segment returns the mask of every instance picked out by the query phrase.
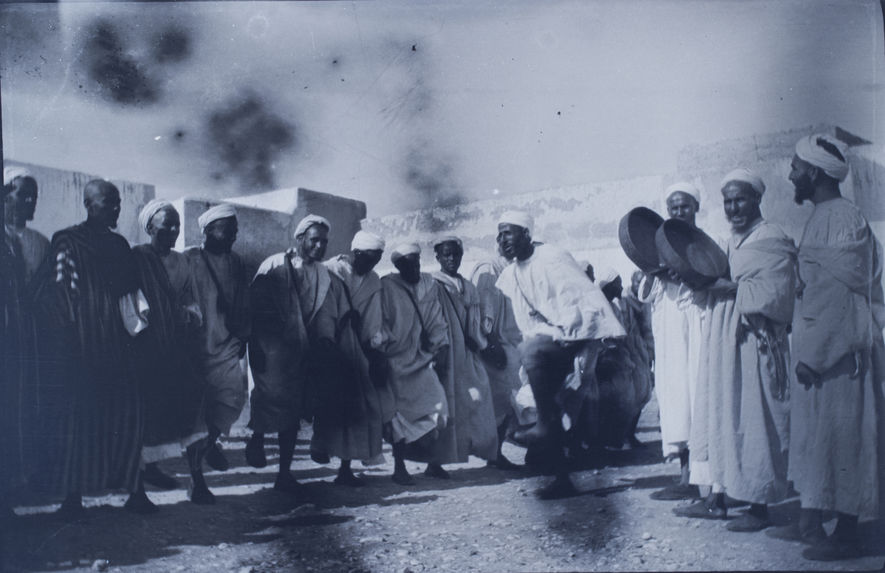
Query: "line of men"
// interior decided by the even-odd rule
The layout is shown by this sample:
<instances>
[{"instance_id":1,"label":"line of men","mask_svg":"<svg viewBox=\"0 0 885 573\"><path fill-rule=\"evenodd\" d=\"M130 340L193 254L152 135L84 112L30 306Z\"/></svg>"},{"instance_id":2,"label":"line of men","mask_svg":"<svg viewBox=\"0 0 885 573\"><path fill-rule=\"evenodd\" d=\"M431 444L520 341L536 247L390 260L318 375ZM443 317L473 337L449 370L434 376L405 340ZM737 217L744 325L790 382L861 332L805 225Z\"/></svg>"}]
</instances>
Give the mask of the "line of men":
<instances>
[{"instance_id":1,"label":"line of men","mask_svg":"<svg viewBox=\"0 0 885 573\"><path fill-rule=\"evenodd\" d=\"M750 532L764 529L771 536L810 544L802 553L808 560L837 560L861 555L857 519L878 519L885 488L885 403L882 396L885 376L882 334L885 322L881 280L883 251L860 210L841 195L839 186L850 172L845 145L827 134L813 134L797 142L789 176L797 205L809 201L815 206L797 246L779 227L764 220L760 206L766 187L760 176L742 167L726 175L721 184L724 212L733 232L721 245L728 256L729 274L707 288L694 290L673 270L663 269L644 278L639 288L639 299L652 303L656 391L659 403L664 455L681 459L681 481L651 495L653 499L703 499L672 509L678 516L727 520L729 507L749 505L747 512L726 524L730 531ZM665 190L668 215L694 225L701 198L693 184L681 182ZM799 494L801 513L789 526L772 527L767 505L786 499L792 486ZM835 532L828 536L821 524L832 511L838 516Z\"/></svg>"},{"instance_id":2,"label":"line of men","mask_svg":"<svg viewBox=\"0 0 885 573\"><path fill-rule=\"evenodd\" d=\"M397 272L381 278L372 270L384 254L384 240L367 232L356 234L351 253L323 262L331 224L310 214L296 227L293 248L265 260L251 284L232 248L238 231L235 209L224 203L199 217L204 243L181 254L171 250L180 229L178 214L167 202L151 202L139 217L152 242L132 249L112 231L119 213L119 193L108 181L90 181L84 192L88 221L57 233L29 282L20 264L21 299L33 302L31 318L6 318L19 326L18 355L36 358L14 366L39 382L19 391L19 428L46 421L39 434L23 435L19 445L32 481L66 497L62 511L80 511L82 491L128 486L127 508L153 511L142 484L167 480L154 462L185 450L192 475L191 498L196 504L215 501L202 476L202 459L218 470L228 465L216 442L238 417L247 396L246 352L255 383L246 458L253 467L265 467L264 435L278 434L280 451L276 490L298 493L302 487L289 471L301 420L314 420L311 457L320 463L341 459L336 484L363 486L350 468L351 460L378 463L384 438L393 444L394 482L412 484L405 459L425 461L427 477L448 478L444 466L476 455L503 469L513 467L500 453L522 367L537 408L537 423L514 434L514 439L545 452L553 481L538 493L544 498L574 495L568 458L576 449L599 443L618 447L632 435L651 386L648 368L652 354L665 455L678 456L683 469L680 484L653 495L659 499L683 499L701 486L710 493L703 501L673 510L688 517L727 518L726 495L751 505L728 529L753 532L770 525L766 506L787 496L789 479L800 494L802 512L796 526L773 534L817 543L804 552L811 560L856 556L858 517L878 517L883 449L881 250L860 211L838 192L849 170L841 142L820 133L798 142L790 176L798 201L816 204L799 247L760 214L765 183L748 169L736 169L722 181L722 195L733 234L723 245L730 262L729 276L696 291L670 269L652 273L636 285L638 299L652 303L653 354L639 328L639 307L621 299L620 278L606 270L595 284L567 251L534 241L532 216L518 211L503 212L498 223L498 256L478 266L469 281L459 273L464 246L457 237L443 237L433 245L440 271L422 274L417 244L400 245L390 255ZM701 197L692 185L680 182L666 191L668 214L694 224ZM824 511L839 512L837 532L827 538L821 525ZM6 241L15 261L26 251L20 238ZM22 176L12 178L7 197L15 194Z\"/></svg>"}]
</instances>

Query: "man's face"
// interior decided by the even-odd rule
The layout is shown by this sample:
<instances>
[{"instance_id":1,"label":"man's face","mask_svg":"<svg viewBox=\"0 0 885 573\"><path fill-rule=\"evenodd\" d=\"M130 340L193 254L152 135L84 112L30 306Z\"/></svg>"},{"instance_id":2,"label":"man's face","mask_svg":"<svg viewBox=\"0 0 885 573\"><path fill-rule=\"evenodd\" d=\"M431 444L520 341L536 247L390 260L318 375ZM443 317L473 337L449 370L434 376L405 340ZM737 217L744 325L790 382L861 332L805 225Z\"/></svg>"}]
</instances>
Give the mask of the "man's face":
<instances>
[{"instance_id":1,"label":"man's face","mask_svg":"<svg viewBox=\"0 0 885 573\"><path fill-rule=\"evenodd\" d=\"M690 194L678 191L671 194L666 201L668 214L670 218L682 220L694 226L697 211L699 206L696 200Z\"/></svg>"},{"instance_id":2,"label":"man's face","mask_svg":"<svg viewBox=\"0 0 885 573\"><path fill-rule=\"evenodd\" d=\"M632 274L631 279L631 290L634 296L638 296L639 288L640 283L644 275L641 271L637 270Z\"/></svg>"},{"instance_id":3,"label":"man's face","mask_svg":"<svg viewBox=\"0 0 885 573\"><path fill-rule=\"evenodd\" d=\"M794 188L794 200L796 204L800 205L807 200L811 200L814 194L813 176L811 172L813 168L810 164L794 155L791 164L791 170L788 177Z\"/></svg>"},{"instance_id":4,"label":"man's face","mask_svg":"<svg viewBox=\"0 0 885 573\"><path fill-rule=\"evenodd\" d=\"M86 207L89 218L98 222L111 229L116 228L121 206L121 201L119 193L117 189L110 186L106 186L92 195L88 201Z\"/></svg>"},{"instance_id":5,"label":"man's face","mask_svg":"<svg viewBox=\"0 0 885 573\"><path fill-rule=\"evenodd\" d=\"M621 296L623 289L621 277L617 277L614 281L605 285L602 289L603 293L609 301L611 301Z\"/></svg>"},{"instance_id":6,"label":"man's face","mask_svg":"<svg viewBox=\"0 0 885 573\"><path fill-rule=\"evenodd\" d=\"M526 229L517 225L502 223L498 225L497 241L503 255L508 259L519 258L527 253L531 246L531 239Z\"/></svg>"},{"instance_id":7,"label":"man's face","mask_svg":"<svg viewBox=\"0 0 885 573\"><path fill-rule=\"evenodd\" d=\"M356 249L352 251L353 259L353 268L355 273L361 276L366 274L372 270L380 261L382 257L382 250L360 250Z\"/></svg>"},{"instance_id":8,"label":"man's face","mask_svg":"<svg viewBox=\"0 0 885 573\"><path fill-rule=\"evenodd\" d=\"M33 220L37 199L37 195L38 191L36 181L30 177L19 177L13 183L14 189L6 198L5 207L7 211L7 217L11 217L17 221L24 222Z\"/></svg>"},{"instance_id":9,"label":"man's face","mask_svg":"<svg viewBox=\"0 0 885 573\"><path fill-rule=\"evenodd\" d=\"M211 222L206 226L204 231L206 248L211 252L216 253L229 253L237 238L238 230L238 222L236 217L225 217Z\"/></svg>"},{"instance_id":10,"label":"man's face","mask_svg":"<svg viewBox=\"0 0 885 573\"><path fill-rule=\"evenodd\" d=\"M463 250L457 243L451 242L445 242L437 247L436 252L436 258L440 265L442 271L449 276L456 276L462 260L463 254Z\"/></svg>"},{"instance_id":11,"label":"man's face","mask_svg":"<svg viewBox=\"0 0 885 573\"><path fill-rule=\"evenodd\" d=\"M417 284L420 280L420 255L416 253L414 254L409 254L399 258L394 264L397 269L404 280L411 284Z\"/></svg>"},{"instance_id":12,"label":"man's face","mask_svg":"<svg viewBox=\"0 0 885 573\"><path fill-rule=\"evenodd\" d=\"M180 219L177 211L173 209L162 209L155 214L151 220L149 228L149 233L155 246L165 250L170 249L174 246L180 233Z\"/></svg>"},{"instance_id":13,"label":"man's face","mask_svg":"<svg viewBox=\"0 0 885 573\"><path fill-rule=\"evenodd\" d=\"M748 185L743 185L737 182L729 182L722 190L725 215L733 230L737 232L744 231L761 216L760 205L761 197Z\"/></svg>"},{"instance_id":14,"label":"man's face","mask_svg":"<svg viewBox=\"0 0 885 573\"><path fill-rule=\"evenodd\" d=\"M323 225L315 224L307 229L298 239L298 254L306 261L318 262L323 260L326 250L328 242L328 228Z\"/></svg>"}]
</instances>

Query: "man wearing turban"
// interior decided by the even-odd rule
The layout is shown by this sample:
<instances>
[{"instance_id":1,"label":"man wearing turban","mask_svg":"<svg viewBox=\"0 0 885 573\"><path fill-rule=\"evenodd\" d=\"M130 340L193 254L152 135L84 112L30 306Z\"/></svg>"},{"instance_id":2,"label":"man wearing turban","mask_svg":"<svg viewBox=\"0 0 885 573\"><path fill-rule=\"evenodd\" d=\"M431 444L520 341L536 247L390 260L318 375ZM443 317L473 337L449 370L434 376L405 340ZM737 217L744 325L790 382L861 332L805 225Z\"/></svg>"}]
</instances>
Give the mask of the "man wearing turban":
<instances>
[{"instance_id":1,"label":"man wearing turban","mask_svg":"<svg viewBox=\"0 0 885 573\"><path fill-rule=\"evenodd\" d=\"M197 333L203 321L191 268L185 255L172 250L180 231L180 216L169 201L152 200L139 213L139 222L151 241L133 248L142 287L150 307L150 327L136 341L138 368L145 407L145 428L142 460L145 464L144 481L164 489L175 489L177 482L159 469L158 461L178 456L186 449L192 480L190 496L195 503L210 503L214 498L206 486L201 467L206 445L206 425L199 421L203 384L197 369Z\"/></svg>"},{"instance_id":2,"label":"man wearing turban","mask_svg":"<svg viewBox=\"0 0 885 573\"><path fill-rule=\"evenodd\" d=\"M248 424L253 433L246 445L246 459L254 468L267 466L264 450L264 438L267 433L278 433L280 450L279 467L273 489L295 494L301 492L301 486L290 472L291 464L301 420L310 420L313 414L311 390L319 392L327 385L317 378L321 373L313 366L334 352L336 328L331 275L321 263L327 247L330 224L324 217L309 214L299 222L294 232L295 246L287 251L270 256L260 266L250 286L252 308L253 336L249 346L250 364L255 385L251 397L251 418Z\"/></svg>"},{"instance_id":3,"label":"man wearing turban","mask_svg":"<svg viewBox=\"0 0 885 573\"><path fill-rule=\"evenodd\" d=\"M860 554L857 526L859 519L877 519L881 517L885 460L885 434L882 397L885 357L882 336L885 319L882 289L882 248L859 208L841 196L840 183L846 179L849 170L846 145L827 134L814 134L797 142L789 176L798 205L808 200L815 206L799 242L798 267L800 282L792 324L792 370L790 444L788 476L800 494L800 514L795 528L773 530L774 534L812 543L802 554L811 560L832 560L850 558ZM826 512L836 511L838 518L835 530L828 538L821 524Z\"/></svg>"},{"instance_id":4,"label":"man wearing turban","mask_svg":"<svg viewBox=\"0 0 885 573\"><path fill-rule=\"evenodd\" d=\"M655 348L655 390L659 406L663 454L668 459L679 457L681 472L679 482L652 493L651 498L659 500L677 500L698 497L698 489L689 484L689 445L694 397L698 383L697 367L700 361L699 349L703 311L702 296L696 294L676 276L663 270L646 277L640 282L638 300L652 305L652 326ZM669 217L682 220L695 227L700 201L700 192L691 182L676 182L664 191L664 200Z\"/></svg>"},{"instance_id":5,"label":"man wearing turban","mask_svg":"<svg viewBox=\"0 0 885 573\"><path fill-rule=\"evenodd\" d=\"M205 420L208 431L206 462L216 470L225 471L230 467L217 442L220 435L227 434L238 417L245 403L248 385L244 358L251 329L248 293L248 280L241 258L231 250L237 238L238 224L235 208L231 204L223 203L208 209L197 220L204 238L201 246L189 248L184 252L191 268L203 322L198 332L198 370L203 379L204 389L203 399Z\"/></svg>"},{"instance_id":6,"label":"man wearing turban","mask_svg":"<svg viewBox=\"0 0 885 573\"><path fill-rule=\"evenodd\" d=\"M395 464L392 480L401 485L414 485L414 480L405 468L406 446L410 446L415 458L430 462L428 468L433 465L432 444L440 429L445 427L449 411L446 395L440 379L446 371L449 341L448 326L443 315L437 290L438 286L431 276L420 271L420 247L412 242L395 247L390 258L398 272L382 277L382 308L385 330L390 336L386 348L390 369L388 379L394 398L394 412L387 432L392 445ZM429 475L439 477L444 474L430 470ZM420 448L425 455L418 456Z\"/></svg>"},{"instance_id":7,"label":"man wearing turban","mask_svg":"<svg viewBox=\"0 0 885 573\"><path fill-rule=\"evenodd\" d=\"M742 167L726 175L721 184L725 215L731 226L731 234L724 249L728 255L730 276L718 279L709 289L701 340L700 381L695 396L691 432L691 483L713 487L708 499L673 509L680 516L724 519L727 515L724 494L752 505L747 512L727 524L727 530L744 532L758 531L771 524L766 505L781 501L787 494L786 458L789 436L788 385L789 343L787 333L792 318L796 277L795 268L796 250L792 240L777 226L763 219L760 206L765 187L760 177Z\"/></svg>"},{"instance_id":8,"label":"man wearing turban","mask_svg":"<svg viewBox=\"0 0 885 573\"><path fill-rule=\"evenodd\" d=\"M434 250L441 269L432 274L438 285L437 293L450 334L450 343L446 360L448 367L440 380L445 388L449 410L448 424L441 432L434 445L435 459L429 470L445 478L447 472L440 466L445 463L464 463L473 455L492 462L496 461L498 442L494 408L488 376L481 360L481 354L488 346L488 340L482 330L480 300L475 287L458 272L463 254L463 243L456 237L442 237L434 243Z\"/></svg>"},{"instance_id":9,"label":"man wearing turban","mask_svg":"<svg viewBox=\"0 0 885 573\"><path fill-rule=\"evenodd\" d=\"M624 336L624 331L599 288L595 285L567 252L550 245L537 245L532 242L532 218L525 212L507 211L499 219L497 240L503 254L514 261L502 271L496 285L511 302L516 320L523 337L520 349L523 364L537 404L538 420L535 426L519 436L530 445L545 445L556 455L553 463L554 481L537 493L543 498L558 498L576 494L565 463L564 449L566 436L562 421L566 417L573 422L580 422L580 416L571 406L583 407L584 393L596 384L595 372L597 359L604 345L603 339ZM573 389L566 382L578 369L578 396L568 395Z\"/></svg>"},{"instance_id":10,"label":"man wearing turban","mask_svg":"<svg viewBox=\"0 0 885 573\"><path fill-rule=\"evenodd\" d=\"M345 392L327 396L327 403L315 416L311 451L324 458L335 456L341 460L335 484L351 486L362 486L366 483L351 472L351 459L361 459L364 465L382 463L383 427L393 417L393 398L387 378L387 359L383 352L389 338L384 328L381 301L381 280L373 269L381 259L385 243L379 236L366 231L358 231L353 239L350 253L337 256L325 263L332 276L333 308L339 324L338 346L353 368L352 380Z\"/></svg>"}]
</instances>

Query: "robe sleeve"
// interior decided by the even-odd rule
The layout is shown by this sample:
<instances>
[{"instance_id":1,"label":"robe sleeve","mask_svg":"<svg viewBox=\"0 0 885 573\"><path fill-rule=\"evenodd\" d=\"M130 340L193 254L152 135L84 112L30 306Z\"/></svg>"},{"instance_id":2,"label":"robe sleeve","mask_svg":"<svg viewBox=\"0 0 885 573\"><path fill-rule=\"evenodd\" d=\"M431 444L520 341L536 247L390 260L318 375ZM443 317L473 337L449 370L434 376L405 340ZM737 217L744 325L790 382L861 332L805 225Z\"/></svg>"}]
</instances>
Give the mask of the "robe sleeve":
<instances>
[{"instance_id":1,"label":"robe sleeve","mask_svg":"<svg viewBox=\"0 0 885 573\"><path fill-rule=\"evenodd\" d=\"M487 333L483 327L483 306L476 288L472 284L465 280L464 282L467 317L467 331L465 334L475 343L478 350L483 350L488 346Z\"/></svg>"},{"instance_id":2,"label":"robe sleeve","mask_svg":"<svg viewBox=\"0 0 885 573\"><path fill-rule=\"evenodd\" d=\"M442 348L450 344L449 328L445 318L441 304L439 300L439 294L436 289L441 288L435 280L431 280L431 286L424 302L421 306L427 338L430 345L430 353L435 354Z\"/></svg>"},{"instance_id":3,"label":"robe sleeve","mask_svg":"<svg viewBox=\"0 0 885 573\"><path fill-rule=\"evenodd\" d=\"M759 252L749 244L746 248L759 263L754 270L739 278L735 306L742 315L760 314L780 324L789 324L792 320L796 281L794 260L790 255L778 256L769 252Z\"/></svg>"},{"instance_id":4,"label":"robe sleeve","mask_svg":"<svg viewBox=\"0 0 885 573\"><path fill-rule=\"evenodd\" d=\"M479 297L480 313L481 314L480 321L483 333L487 335L491 333L497 318L498 302L495 284L497 279L493 273L483 271L475 275L475 286Z\"/></svg>"}]
</instances>

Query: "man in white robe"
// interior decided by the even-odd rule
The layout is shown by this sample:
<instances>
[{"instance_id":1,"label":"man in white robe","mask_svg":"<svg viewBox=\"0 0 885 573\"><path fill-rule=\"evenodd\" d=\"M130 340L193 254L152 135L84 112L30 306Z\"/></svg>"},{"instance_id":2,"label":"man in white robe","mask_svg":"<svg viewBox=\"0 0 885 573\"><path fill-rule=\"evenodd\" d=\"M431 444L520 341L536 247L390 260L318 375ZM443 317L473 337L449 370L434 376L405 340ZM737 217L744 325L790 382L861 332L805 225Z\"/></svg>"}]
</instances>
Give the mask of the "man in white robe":
<instances>
[{"instance_id":1,"label":"man in white robe","mask_svg":"<svg viewBox=\"0 0 885 573\"><path fill-rule=\"evenodd\" d=\"M652 326L655 348L655 390L659 406L663 453L667 459L679 457L681 472L679 482L651 494L652 499L665 500L690 499L698 496L697 488L689 484L689 453L688 444L691 433L691 417L694 395L698 383L697 372L703 311L698 296L686 285L666 272L659 272L644 278L639 287L639 301L652 304ZM697 188L689 182L679 182L668 187L664 194L669 218L680 219L694 226L700 203L700 194Z\"/></svg>"},{"instance_id":2,"label":"man in white robe","mask_svg":"<svg viewBox=\"0 0 885 573\"><path fill-rule=\"evenodd\" d=\"M788 475L800 495L801 512L795 528L772 530L772 535L800 540L813 544L802 552L807 559L826 561L858 557L862 552L858 532L858 519L880 519L885 461L885 420L882 395L885 360L882 337L885 315L882 294L882 249L859 208L841 196L839 185L848 175L847 147L829 135L815 134L798 141L789 178L794 186L797 205L809 200L815 205L799 245L799 289L792 330L793 367L797 379L791 389L791 440ZM825 512L834 512L839 518L834 532L827 538L821 524Z\"/></svg>"},{"instance_id":3,"label":"man in white robe","mask_svg":"<svg viewBox=\"0 0 885 573\"><path fill-rule=\"evenodd\" d=\"M570 254L552 245L533 245L532 240L532 218L528 213L508 210L499 219L497 239L503 255L515 261L502 271L496 285L510 299L523 339L520 348L522 359L538 407L538 422L531 429L520 433L519 439L531 445L547 445L555 457L551 469L556 477L552 483L537 493L542 498L556 498L574 495L576 491L569 475L564 453L566 429L563 425L563 414L570 410L569 421L576 413L568 408L572 402L583 402L580 389L596 384L595 373L596 361L604 346L603 339L625 335L609 304L597 286L592 283ZM570 391L578 394L571 400L562 400ZM575 379L573 373L577 367L582 374ZM573 384L566 384L570 376Z\"/></svg>"},{"instance_id":4,"label":"man in white robe","mask_svg":"<svg viewBox=\"0 0 885 573\"><path fill-rule=\"evenodd\" d=\"M733 230L725 247L729 259L730 277L719 279L706 290L708 297L703 329L699 385L695 396L690 445L692 454L691 482L714 488L707 499L673 510L678 516L726 519L725 495L751 504L747 512L728 523L727 530L746 532L759 531L771 524L766 505L783 500L787 494L786 467L789 433L788 384L789 345L787 335L792 316L796 277L796 250L792 240L777 226L763 220L760 206L765 187L761 177L746 169L739 168L726 175L721 186L725 214ZM698 466L702 468L701 476L696 476Z\"/></svg>"}]
</instances>

